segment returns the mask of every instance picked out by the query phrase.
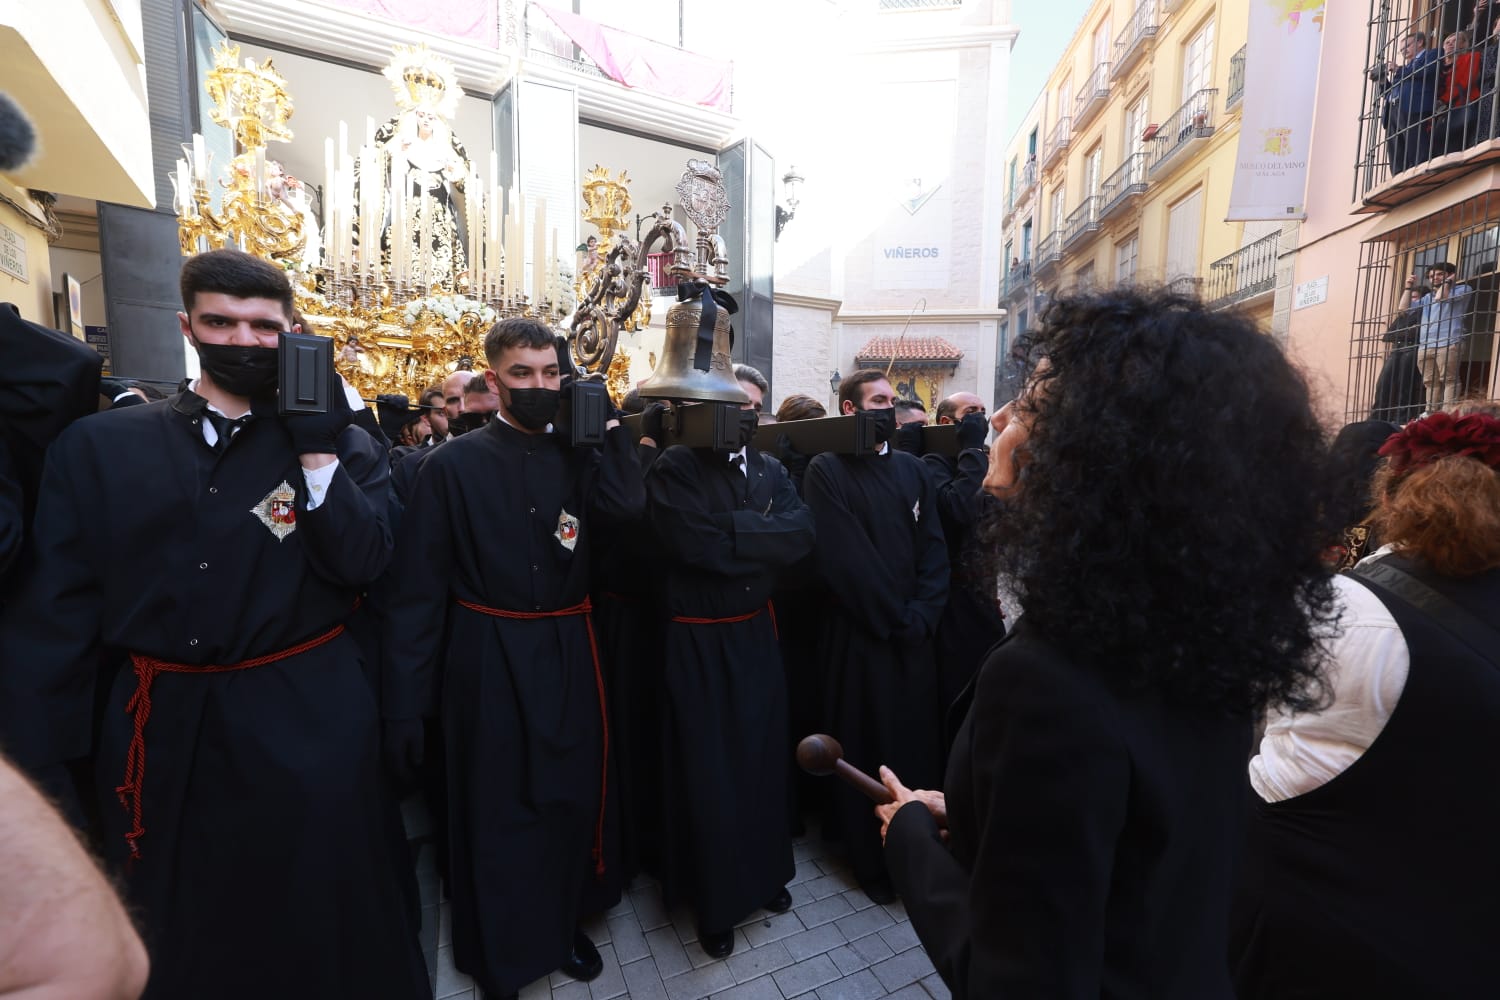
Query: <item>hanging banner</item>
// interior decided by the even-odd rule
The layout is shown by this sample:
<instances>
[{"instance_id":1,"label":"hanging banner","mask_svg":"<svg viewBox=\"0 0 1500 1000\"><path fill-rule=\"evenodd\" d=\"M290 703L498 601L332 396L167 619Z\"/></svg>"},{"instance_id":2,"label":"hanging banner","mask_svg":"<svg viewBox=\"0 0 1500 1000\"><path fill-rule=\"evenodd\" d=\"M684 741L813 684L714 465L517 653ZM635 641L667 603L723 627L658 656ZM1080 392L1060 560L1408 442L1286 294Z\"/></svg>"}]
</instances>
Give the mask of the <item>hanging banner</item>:
<instances>
[{"instance_id":1,"label":"hanging banner","mask_svg":"<svg viewBox=\"0 0 1500 1000\"><path fill-rule=\"evenodd\" d=\"M1319 61L1324 24L1326 0L1250 0L1249 32L1245 63L1244 95L1235 171L1227 221L1305 219L1306 180Z\"/></svg>"}]
</instances>

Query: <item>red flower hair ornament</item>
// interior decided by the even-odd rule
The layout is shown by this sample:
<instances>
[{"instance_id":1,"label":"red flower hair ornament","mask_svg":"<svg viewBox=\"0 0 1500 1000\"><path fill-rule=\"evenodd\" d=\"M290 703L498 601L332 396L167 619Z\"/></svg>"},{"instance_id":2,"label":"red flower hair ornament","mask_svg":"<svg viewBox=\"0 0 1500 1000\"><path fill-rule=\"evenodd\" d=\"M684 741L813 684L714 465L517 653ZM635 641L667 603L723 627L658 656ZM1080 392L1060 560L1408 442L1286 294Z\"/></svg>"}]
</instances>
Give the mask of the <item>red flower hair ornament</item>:
<instances>
[{"instance_id":1,"label":"red flower hair ornament","mask_svg":"<svg viewBox=\"0 0 1500 1000\"><path fill-rule=\"evenodd\" d=\"M1500 469L1500 419L1479 413L1456 417L1446 412L1440 411L1406 425L1401 431L1390 436L1379 450L1379 454L1387 458L1393 472L1399 476L1449 455L1466 455L1477 459L1493 468Z\"/></svg>"}]
</instances>

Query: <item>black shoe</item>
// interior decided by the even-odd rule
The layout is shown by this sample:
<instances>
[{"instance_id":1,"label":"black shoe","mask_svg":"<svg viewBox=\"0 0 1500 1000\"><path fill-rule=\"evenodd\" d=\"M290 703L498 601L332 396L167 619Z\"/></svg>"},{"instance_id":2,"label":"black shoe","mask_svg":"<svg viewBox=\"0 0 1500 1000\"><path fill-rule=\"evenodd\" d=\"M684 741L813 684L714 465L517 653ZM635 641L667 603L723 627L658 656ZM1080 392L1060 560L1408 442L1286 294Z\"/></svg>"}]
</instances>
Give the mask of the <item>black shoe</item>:
<instances>
[{"instance_id":1,"label":"black shoe","mask_svg":"<svg viewBox=\"0 0 1500 1000\"><path fill-rule=\"evenodd\" d=\"M777 913L783 913L790 909L792 904L790 894L787 888L784 887L765 904L764 908L769 911Z\"/></svg>"},{"instance_id":2,"label":"black shoe","mask_svg":"<svg viewBox=\"0 0 1500 1000\"><path fill-rule=\"evenodd\" d=\"M860 883L860 888L872 902L883 905L894 903L899 898L889 878L882 877L877 879Z\"/></svg>"},{"instance_id":3,"label":"black shoe","mask_svg":"<svg viewBox=\"0 0 1500 1000\"><path fill-rule=\"evenodd\" d=\"M597 949L590 939L580 930L575 930L572 953L567 961L558 970L578 981L587 982L597 978L601 973L604 965Z\"/></svg>"},{"instance_id":4,"label":"black shoe","mask_svg":"<svg viewBox=\"0 0 1500 1000\"><path fill-rule=\"evenodd\" d=\"M733 952L735 946L733 929L721 932L706 932L699 929L699 945L708 956L715 959L724 959Z\"/></svg>"}]
</instances>

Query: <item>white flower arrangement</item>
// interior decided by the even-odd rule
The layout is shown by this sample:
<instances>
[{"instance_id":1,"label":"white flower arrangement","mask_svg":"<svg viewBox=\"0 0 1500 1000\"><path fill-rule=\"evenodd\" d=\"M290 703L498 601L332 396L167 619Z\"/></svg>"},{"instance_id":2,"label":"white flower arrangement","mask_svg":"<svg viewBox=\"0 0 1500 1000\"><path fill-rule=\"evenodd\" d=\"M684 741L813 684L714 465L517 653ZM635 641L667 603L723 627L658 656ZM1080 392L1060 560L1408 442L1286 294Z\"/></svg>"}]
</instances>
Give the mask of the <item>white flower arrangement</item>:
<instances>
[{"instance_id":1,"label":"white flower arrangement","mask_svg":"<svg viewBox=\"0 0 1500 1000\"><path fill-rule=\"evenodd\" d=\"M493 324L498 316L491 307L477 300L461 295L445 295L443 296L429 296L411 301L403 308L403 319L408 324L415 324L425 315L434 316L450 323L457 323L464 314L469 313L478 315L484 324Z\"/></svg>"}]
</instances>

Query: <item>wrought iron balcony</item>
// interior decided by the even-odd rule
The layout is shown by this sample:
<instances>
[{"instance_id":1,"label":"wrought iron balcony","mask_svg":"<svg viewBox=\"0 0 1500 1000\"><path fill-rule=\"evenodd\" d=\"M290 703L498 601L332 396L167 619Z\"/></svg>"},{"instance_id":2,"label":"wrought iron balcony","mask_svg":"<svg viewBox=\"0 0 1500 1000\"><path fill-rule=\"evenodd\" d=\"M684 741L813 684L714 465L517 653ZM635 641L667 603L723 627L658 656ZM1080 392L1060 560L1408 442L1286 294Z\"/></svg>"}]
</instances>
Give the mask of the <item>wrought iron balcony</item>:
<instances>
[{"instance_id":1,"label":"wrought iron balcony","mask_svg":"<svg viewBox=\"0 0 1500 1000\"><path fill-rule=\"evenodd\" d=\"M1083 241L1086 236L1097 232L1100 228L1100 217L1099 210L1101 199L1099 195L1091 195L1083 200L1077 208L1068 216L1063 244L1065 249L1073 247Z\"/></svg>"},{"instance_id":2,"label":"wrought iron balcony","mask_svg":"<svg viewBox=\"0 0 1500 1000\"><path fill-rule=\"evenodd\" d=\"M1195 92L1163 125L1147 128L1148 173L1154 177L1166 176L1172 167L1180 165L1188 159L1183 153L1214 134L1214 105L1218 88L1206 88Z\"/></svg>"},{"instance_id":3,"label":"wrought iron balcony","mask_svg":"<svg viewBox=\"0 0 1500 1000\"><path fill-rule=\"evenodd\" d=\"M1058 154L1066 150L1071 141L1072 129L1071 118L1065 115L1057 121L1047 136L1044 145L1044 151L1041 163L1042 167L1049 167Z\"/></svg>"},{"instance_id":4,"label":"wrought iron balcony","mask_svg":"<svg viewBox=\"0 0 1500 1000\"><path fill-rule=\"evenodd\" d=\"M1108 100L1110 85L1109 62L1097 64L1083 84L1075 100L1074 126L1080 130L1104 107Z\"/></svg>"},{"instance_id":5,"label":"wrought iron balcony","mask_svg":"<svg viewBox=\"0 0 1500 1000\"><path fill-rule=\"evenodd\" d=\"M1017 267L1008 269L1003 282L1002 301L1010 301L1027 296L1034 284L1031 273L1031 260L1022 261Z\"/></svg>"},{"instance_id":6,"label":"wrought iron balcony","mask_svg":"<svg viewBox=\"0 0 1500 1000\"><path fill-rule=\"evenodd\" d=\"M1050 270L1062 257L1061 231L1053 231L1038 242L1035 253L1033 267L1035 275L1040 276Z\"/></svg>"},{"instance_id":7,"label":"wrought iron balcony","mask_svg":"<svg viewBox=\"0 0 1500 1000\"><path fill-rule=\"evenodd\" d=\"M1114 43L1114 61L1112 65L1112 75L1114 79L1119 79L1137 64L1148 48L1148 41L1154 37L1158 30L1156 10L1156 0L1138 0L1136 8Z\"/></svg>"},{"instance_id":8,"label":"wrought iron balcony","mask_svg":"<svg viewBox=\"0 0 1500 1000\"><path fill-rule=\"evenodd\" d=\"M1243 46L1231 57L1228 90L1225 102L1226 113L1240 103L1243 97L1245 82L1245 63L1247 46Z\"/></svg>"},{"instance_id":9,"label":"wrought iron balcony","mask_svg":"<svg viewBox=\"0 0 1500 1000\"><path fill-rule=\"evenodd\" d=\"M1135 197L1143 193L1147 187L1147 153L1141 152L1132 154L1101 184L1099 216L1101 220L1127 204Z\"/></svg>"},{"instance_id":10,"label":"wrought iron balcony","mask_svg":"<svg viewBox=\"0 0 1500 1000\"><path fill-rule=\"evenodd\" d=\"M1241 303L1274 290L1280 234L1278 230L1211 263L1207 297L1210 308L1219 309Z\"/></svg>"},{"instance_id":11,"label":"wrought iron balcony","mask_svg":"<svg viewBox=\"0 0 1500 1000\"><path fill-rule=\"evenodd\" d=\"M1026 195L1036 186L1038 174L1038 165L1036 159L1032 155L1018 173L1015 202L1019 203L1024 200Z\"/></svg>"},{"instance_id":12,"label":"wrought iron balcony","mask_svg":"<svg viewBox=\"0 0 1500 1000\"><path fill-rule=\"evenodd\" d=\"M1166 284L1167 290L1174 294L1195 298L1199 296L1202 281L1200 277L1189 275L1181 275L1169 280Z\"/></svg>"}]
</instances>

